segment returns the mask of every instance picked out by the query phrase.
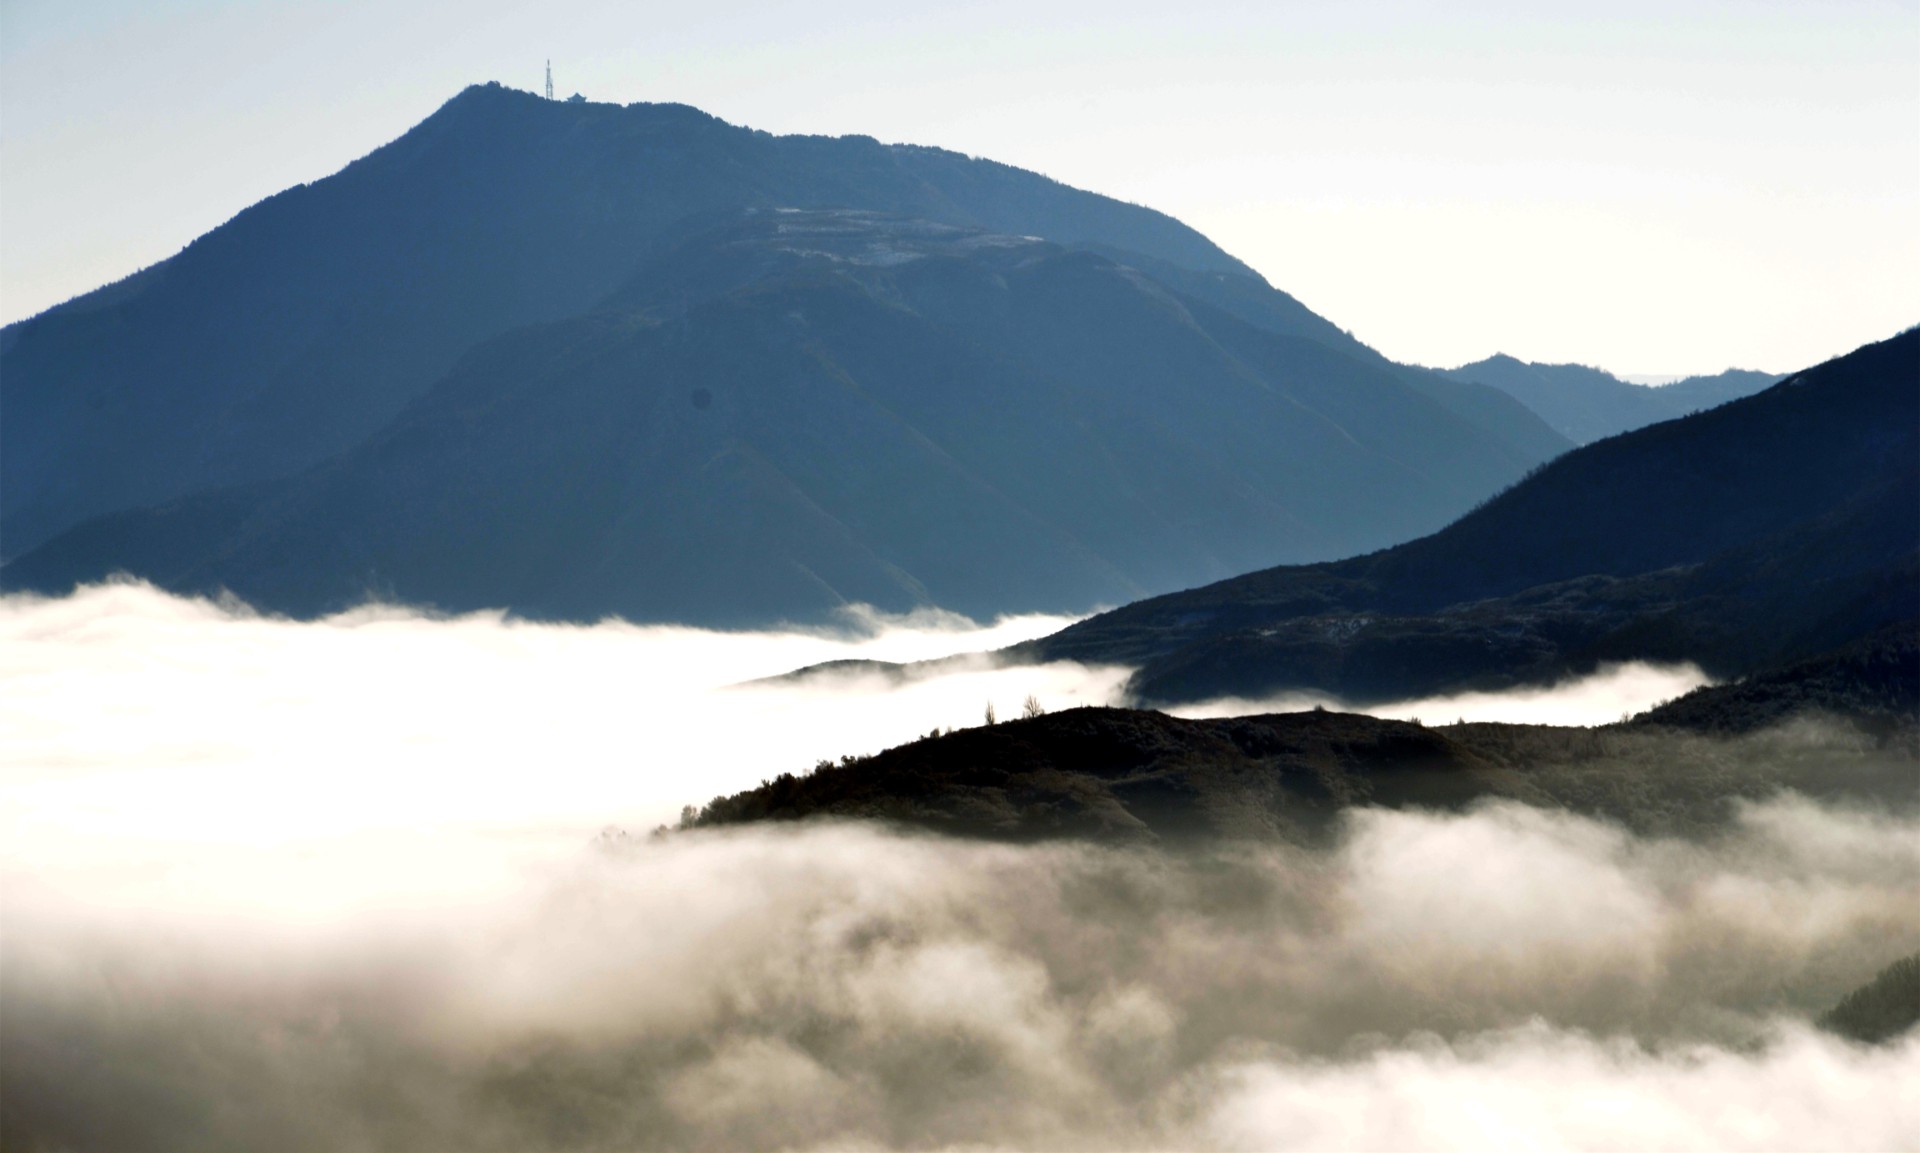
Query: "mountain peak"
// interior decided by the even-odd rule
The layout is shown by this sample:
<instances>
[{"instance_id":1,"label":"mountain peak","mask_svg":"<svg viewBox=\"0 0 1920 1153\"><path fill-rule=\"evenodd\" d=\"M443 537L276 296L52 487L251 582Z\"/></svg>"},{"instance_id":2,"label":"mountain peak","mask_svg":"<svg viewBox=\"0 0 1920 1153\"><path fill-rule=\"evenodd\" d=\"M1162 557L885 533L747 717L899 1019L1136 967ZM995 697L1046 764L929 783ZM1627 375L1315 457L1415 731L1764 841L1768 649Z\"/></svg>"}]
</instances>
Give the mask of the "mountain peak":
<instances>
[{"instance_id":1,"label":"mountain peak","mask_svg":"<svg viewBox=\"0 0 1920 1153\"><path fill-rule=\"evenodd\" d=\"M858 209L1007 237L1040 236L1063 246L1106 246L1197 272L1248 272L1239 262L1191 228L1159 212L1060 184L1036 173L929 147L883 145L868 137L780 136L733 125L683 103L567 103L490 82L466 87L411 130L333 175L257 202L126 287L10 326L1 352L8 419L0 427L0 518L12 556L93 515L163 502L199 489L283 477L360 441L443 376L468 347L517 327L575 316L607 299L691 220L753 208Z\"/></svg>"},{"instance_id":2,"label":"mountain peak","mask_svg":"<svg viewBox=\"0 0 1920 1153\"><path fill-rule=\"evenodd\" d=\"M536 93L490 81L469 85L446 101L415 130L449 118L539 114L572 118L623 113L638 121L647 119L696 122L741 132L752 131L731 124L691 105L675 102L636 102L625 104L584 98L548 99Z\"/></svg>"}]
</instances>

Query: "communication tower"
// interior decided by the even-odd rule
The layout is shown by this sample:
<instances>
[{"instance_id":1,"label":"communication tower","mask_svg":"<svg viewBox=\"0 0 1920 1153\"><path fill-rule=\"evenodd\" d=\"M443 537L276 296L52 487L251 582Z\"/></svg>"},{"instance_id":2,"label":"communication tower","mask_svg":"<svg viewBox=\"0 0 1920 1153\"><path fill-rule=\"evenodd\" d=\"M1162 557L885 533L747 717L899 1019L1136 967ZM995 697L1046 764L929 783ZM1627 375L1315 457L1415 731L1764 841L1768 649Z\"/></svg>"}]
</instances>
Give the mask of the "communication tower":
<instances>
[{"instance_id":1,"label":"communication tower","mask_svg":"<svg viewBox=\"0 0 1920 1153\"><path fill-rule=\"evenodd\" d=\"M550 58L546 63L545 96L550 101L554 99L554 91Z\"/></svg>"}]
</instances>

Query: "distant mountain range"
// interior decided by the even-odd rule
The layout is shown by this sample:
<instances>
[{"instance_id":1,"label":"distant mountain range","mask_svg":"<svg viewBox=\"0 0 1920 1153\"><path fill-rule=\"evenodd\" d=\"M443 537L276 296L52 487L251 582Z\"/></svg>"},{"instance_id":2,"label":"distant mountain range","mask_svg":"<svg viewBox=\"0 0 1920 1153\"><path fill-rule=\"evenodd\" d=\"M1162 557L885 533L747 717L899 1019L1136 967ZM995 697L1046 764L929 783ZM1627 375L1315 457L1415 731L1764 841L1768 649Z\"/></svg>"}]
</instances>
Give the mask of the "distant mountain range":
<instances>
[{"instance_id":1,"label":"distant mountain range","mask_svg":"<svg viewBox=\"0 0 1920 1153\"><path fill-rule=\"evenodd\" d=\"M1690 377L1657 387L1629 383L1599 369L1572 364L1556 365L1523 362L1503 354L1444 372L1453 379L1490 385L1519 400L1569 440L1582 445L1656 422L1673 419L1758 392L1783 379L1780 375L1731 369L1715 375Z\"/></svg>"},{"instance_id":2,"label":"distant mountain range","mask_svg":"<svg viewBox=\"0 0 1920 1153\"><path fill-rule=\"evenodd\" d=\"M161 265L0 332L0 530L6 587L57 590L123 570L185 592L227 588L269 609L311 615L379 595L447 609L502 607L529 615L742 625L818 617L851 600L898 609L933 603L970 613L1085 609L1273 564L1349 555L1432 530L1568 447L1568 441L1498 388L1386 361L1173 219L984 160L859 138L769 137L675 105L560 104L492 86L469 89L402 138L331 177L263 201Z\"/></svg>"},{"instance_id":3,"label":"distant mountain range","mask_svg":"<svg viewBox=\"0 0 1920 1153\"><path fill-rule=\"evenodd\" d=\"M1816 655L1920 611L1920 332L1910 329L1717 408L1601 441L1567 454L1439 533L1380 552L1333 563L1277 568L1126 606L1019 649L1015 657L1136 665L1130 689L1143 702L1170 702L1315 689L1361 704L1451 691L1546 683L1616 660L1695 661L1722 678Z\"/></svg>"}]
</instances>

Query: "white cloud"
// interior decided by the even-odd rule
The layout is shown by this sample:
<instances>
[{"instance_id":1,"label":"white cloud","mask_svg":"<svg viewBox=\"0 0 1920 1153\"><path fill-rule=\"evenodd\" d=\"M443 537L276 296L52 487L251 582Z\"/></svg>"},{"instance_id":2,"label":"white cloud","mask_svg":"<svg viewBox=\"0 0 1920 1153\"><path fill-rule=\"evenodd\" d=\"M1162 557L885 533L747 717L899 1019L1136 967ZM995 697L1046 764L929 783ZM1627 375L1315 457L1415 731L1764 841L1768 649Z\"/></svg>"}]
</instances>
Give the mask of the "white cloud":
<instances>
[{"instance_id":1,"label":"white cloud","mask_svg":"<svg viewBox=\"0 0 1920 1153\"><path fill-rule=\"evenodd\" d=\"M1430 723L1499 721L1508 723L1581 726L1608 724L1711 683L1703 671L1691 664L1659 665L1642 662L1604 664L1590 675L1567 679L1554 685L1485 692L1448 694L1367 707L1364 711L1377 716ZM1182 717L1199 718L1296 711L1317 707L1346 708L1338 698L1324 693L1291 692L1264 698L1224 698L1168 710Z\"/></svg>"},{"instance_id":2,"label":"white cloud","mask_svg":"<svg viewBox=\"0 0 1920 1153\"><path fill-rule=\"evenodd\" d=\"M900 1147L1547 1148L1881 1148L1910 1130L1920 1042L1869 1054L1805 1030L1804 1018L1920 939L1920 824L1781 801L1751 808L1723 835L1702 844L1640 839L1580 818L1505 804L1458 816L1366 811L1326 850L1244 844L1194 856L1074 845L996 846L833 826L704 832L575 851L517 871L485 903L343 910L327 920L180 906L134 918L111 906L10 896L0 1065L25 1132L154 1147L379 1145L531 1148L633 1144L670 1148ZM1843 862L1817 846L1837 833L1856 846Z\"/></svg>"},{"instance_id":3,"label":"white cloud","mask_svg":"<svg viewBox=\"0 0 1920 1153\"><path fill-rule=\"evenodd\" d=\"M1700 842L1642 836L1570 814L1501 803L1462 814L1358 811L1331 846L1241 845L1190 855L1059 845L1003 847L832 826L593 840L608 822L641 830L690 802L843 752L867 752L1038 694L1050 708L1112 699L1126 670L984 668L900 684L862 674L744 688L739 683L823 659L967 652L1055 628L1037 618L981 629L944 617L856 621L843 633L741 634L419 617L377 608L305 625L119 585L56 601L0 600L0 987L9 1020L0 1042L8 1130L79 1146L318 1148L1291 1147L1889 1147L1915 1130L1916 1043L1869 1053L1807 1032L1804 1020L1894 957L1920 949L1920 824L1786 797L1740 809L1732 826Z\"/></svg>"},{"instance_id":4,"label":"white cloud","mask_svg":"<svg viewBox=\"0 0 1920 1153\"><path fill-rule=\"evenodd\" d=\"M1797 1028L1785 1028L1758 1050L1735 1051L1707 1046L1642 1047L1558 1030L1539 1023L1477 1036L1452 1045L1435 1041L1332 1066L1253 1062L1227 1072L1228 1090L1209 1119L1208 1134L1224 1148L1272 1150L1513 1150L1908 1149L1920 1120L1920 1108L1899 1085L1920 1069L1920 1040L1882 1052L1864 1053Z\"/></svg>"}]
</instances>

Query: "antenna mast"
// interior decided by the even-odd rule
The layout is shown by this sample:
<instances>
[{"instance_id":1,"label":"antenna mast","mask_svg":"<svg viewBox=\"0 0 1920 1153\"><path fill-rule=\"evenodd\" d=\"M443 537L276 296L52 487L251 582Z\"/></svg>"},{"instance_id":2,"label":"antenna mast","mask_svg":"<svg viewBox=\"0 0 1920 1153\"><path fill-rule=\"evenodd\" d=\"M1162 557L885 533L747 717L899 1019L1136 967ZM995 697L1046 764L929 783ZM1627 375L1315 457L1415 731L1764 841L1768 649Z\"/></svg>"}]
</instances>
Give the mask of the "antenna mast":
<instances>
[{"instance_id":1,"label":"antenna mast","mask_svg":"<svg viewBox=\"0 0 1920 1153\"><path fill-rule=\"evenodd\" d=\"M550 100L554 100L554 92L551 68L551 62L549 58L546 63L545 93L546 99Z\"/></svg>"}]
</instances>

